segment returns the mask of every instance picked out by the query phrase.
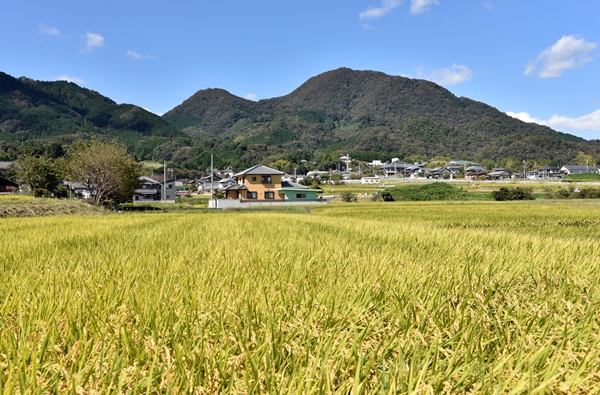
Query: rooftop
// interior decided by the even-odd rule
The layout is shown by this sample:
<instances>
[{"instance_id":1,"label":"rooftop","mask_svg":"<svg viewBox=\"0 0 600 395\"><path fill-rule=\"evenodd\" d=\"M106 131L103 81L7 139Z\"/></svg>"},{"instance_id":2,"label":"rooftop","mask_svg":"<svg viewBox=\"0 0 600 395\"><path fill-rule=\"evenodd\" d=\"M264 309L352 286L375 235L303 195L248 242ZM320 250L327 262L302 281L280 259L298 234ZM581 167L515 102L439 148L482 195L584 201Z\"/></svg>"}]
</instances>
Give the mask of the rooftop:
<instances>
[{"instance_id":1,"label":"rooftop","mask_svg":"<svg viewBox=\"0 0 600 395\"><path fill-rule=\"evenodd\" d=\"M236 177L244 175L282 175L285 173L278 170L273 169L259 164L260 165L256 165L234 175L233 177Z\"/></svg>"}]
</instances>

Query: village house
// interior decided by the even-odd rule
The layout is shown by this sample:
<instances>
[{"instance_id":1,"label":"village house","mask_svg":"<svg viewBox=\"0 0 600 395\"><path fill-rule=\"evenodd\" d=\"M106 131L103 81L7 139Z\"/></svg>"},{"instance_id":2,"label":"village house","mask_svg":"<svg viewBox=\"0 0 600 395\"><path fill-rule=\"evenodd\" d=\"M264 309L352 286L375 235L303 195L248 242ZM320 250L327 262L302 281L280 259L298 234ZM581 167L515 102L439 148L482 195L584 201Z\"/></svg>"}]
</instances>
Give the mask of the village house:
<instances>
[{"instance_id":1,"label":"village house","mask_svg":"<svg viewBox=\"0 0 600 395\"><path fill-rule=\"evenodd\" d=\"M569 175L576 174L583 174L590 173L597 174L599 169L594 166L582 165L565 165L559 170L565 174Z\"/></svg>"},{"instance_id":2,"label":"village house","mask_svg":"<svg viewBox=\"0 0 600 395\"><path fill-rule=\"evenodd\" d=\"M139 179L141 183L138 189L135 190L133 197L133 203L149 203L160 202L175 203L176 193L175 180L167 180L164 189L163 188L163 183L142 175ZM165 196L163 199L163 190L165 191Z\"/></svg>"},{"instance_id":3,"label":"village house","mask_svg":"<svg viewBox=\"0 0 600 395\"><path fill-rule=\"evenodd\" d=\"M69 189L70 193L77 198L88 199L92 198L92 193L88 187L79 182L68 181L64 180L65 181L61 181L61 185L62 185Z\"/></svg>"},{"instance_id":4,"label":"village house","mask_svg":"<svg viewBox=\"0 0 600 395\"><path fill-rule=\"evenodd\" d=\"M19 186L18 183L16 183L5 178L0 176L0 193L10 193L15 192L19 190Z\"/></svg>"},{"instance_id":5,"label":"village house","mask_svg":"<svg viewBox=\"0 0 600 395\"><path fill-rule=\"evenodd\" d=\"M494 168L492 172L488 173L485 177L490 180L508 180L511 178L511 174L504 169L502 168Z\"/></svg>"},{"instance_id":6,"label":"village house","mask_svg":"<svg viewBox=\"0 0 600 395\"><path fill-rule=\"evenodd\" d=\"M311 189L306 186L283 180L284 172L261 165L256 165L232 176L236 183L226 187L222 191L225 195L224 202L211 202L212 207L225 207L242 206L249 203L258 204L285 203L320 202L316 195L322 190L315 189Z\"/></svg>"},{"instance_id":7,"label":"village house","mask_svg":"<svg viewBox=\"0 0 600 395\"><path fill-rule=\"evenodd\" d=\"M560 168L556 166L547 166L540 168L538 171L538 178L544 179L561 178L563 174L560 170Z\"/></svg>"}]
</instances>

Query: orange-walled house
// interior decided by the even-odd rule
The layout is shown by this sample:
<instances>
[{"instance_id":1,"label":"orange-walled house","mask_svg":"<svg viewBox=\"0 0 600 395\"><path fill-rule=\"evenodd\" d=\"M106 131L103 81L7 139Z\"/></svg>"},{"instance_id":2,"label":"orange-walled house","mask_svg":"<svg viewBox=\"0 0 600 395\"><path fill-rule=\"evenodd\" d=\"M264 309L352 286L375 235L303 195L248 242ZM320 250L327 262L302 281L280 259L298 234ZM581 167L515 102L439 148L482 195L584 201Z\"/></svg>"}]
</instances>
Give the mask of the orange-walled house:
<instances>
[{"instance_id":1,"label":"orange-walled house","mask_svg":"<svg viewBox=\"0 0 600 395\"><path fill-rule=\"evenodd\" d=\"M256 200L297 200L316 199L318 190L313 189L294 183L282 181L283 172L261 165L256 165L250 168L236 174L232 177L236 180L236 184L230 186L223 189L227 199Z\"/></svg>"}]
</instances>

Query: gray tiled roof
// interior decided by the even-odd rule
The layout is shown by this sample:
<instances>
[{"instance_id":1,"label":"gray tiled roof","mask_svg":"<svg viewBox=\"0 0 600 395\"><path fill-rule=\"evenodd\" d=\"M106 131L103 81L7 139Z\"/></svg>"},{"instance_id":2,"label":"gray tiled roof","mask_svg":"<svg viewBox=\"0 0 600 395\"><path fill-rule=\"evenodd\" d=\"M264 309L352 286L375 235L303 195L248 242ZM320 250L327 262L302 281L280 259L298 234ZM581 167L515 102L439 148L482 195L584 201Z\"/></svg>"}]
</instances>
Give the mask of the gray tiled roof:
<instances>
[{"instance_id":1,"label":"gray tiled roof","mask_svg":"<svg viewBox=\"0 0 600 395\"><path fill-rule=\"evenodd\" d=\"M563 167L569 170L595 170L596 168L595 166L579 165L564 165Z\"/></svg>"},{"instance_id":2,"label":"gray tiled roof","mask_svg":"<svg viewBox=\"0 0 600 395\"><path fill-rule=\"evenodd\" d=\"M140 178L139 176L139 180L145 183L154 184L161 184L161 183L149 177L145 176L141 176Z\"/></svg>"},{"instance_id":3,"label":"gray tiled roof","mask_svg":"<svg viewBox=\"0 0 600 395\"><path fill-rule=\"evenodd\" d=\"M233 176L235 177L243 175L283 175L284 173L280 171L261 165L256 165L236 174Z\"/></svg>"},{"instance_id":4,"label":"gray tiled roof","mask_svg":"<svg viewBox=\"0 0 600 395\"><path fill-rule=\"evenodd\" d=\"M223 191L243 190L247 190L248 188L244 185L240 184L236 184L234 185L233 185L223 188Z\"/></svg>"},{"instance_id":5,"label":"gray tiled roof","mask_svg":"<svg viewBox=\"0 0 600 395\"><path fill-rule=\"evenodd\" d=\"M282 182L281 188L285 188L304 189L309 189L308 187L300 184L287 181L282 181Z\"/></svg>"}]
</instances>

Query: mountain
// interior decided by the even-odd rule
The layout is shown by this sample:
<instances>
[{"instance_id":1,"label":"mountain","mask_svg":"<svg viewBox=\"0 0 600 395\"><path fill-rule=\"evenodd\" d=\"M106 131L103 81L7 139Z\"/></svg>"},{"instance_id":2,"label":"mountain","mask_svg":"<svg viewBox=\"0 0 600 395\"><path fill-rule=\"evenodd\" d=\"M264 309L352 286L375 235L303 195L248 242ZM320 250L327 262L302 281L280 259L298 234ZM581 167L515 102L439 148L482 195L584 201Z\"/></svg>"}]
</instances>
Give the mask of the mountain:
<instances>
[{"instance_id":1,"label":"mountain","mask_svg":"<svg viewBox=\"0 0 600 395\"><path fill-rule=\"evenodd\" d=\"M200 91L164 115L164 119L181 128L187 135L196 139L203 139L213 152L229 157L227 150L233 150L237 161L245 165L256 159L266 162L280 158L295 160L304 157L319 162L336 159L340 152L349 152L354 158L369 160L393 155L403 157L416 156L431 157L440 155L464 158L497 160L510 157L529 160L552 161L563 163L573 159L579 151L598 154L598 142L555 131L547 127L523 122L509 116L486 104L454 95L445 88L428 81L388 75L373 71L358 71L342 68L315 76L286 96L254 102L237 97L223 90L213 89Z\"/></svg>"},{"instance_id":2,"label":"mountain","mask_svg":"<svg viewBox=\"0 0 600 395\"><path fill-rule=\"evenodd\" d=\"M140 159L169 160L177 166L192 170L207 169L213 153L216 166L241 168L260 163L268 164L281 159L298 164L302 160L313 162L320 168L335 166L342 152L360 160L389 159L393 157L412 160L443 156L501 163L511 157L514 164L524 159L545 163L563 164L573 160L579 151L600 156L600 140L589 141L542 126L523 122L510 117L487 104L456 96L441 86L428 81L387 75L380 72L341 68L312 77L288 95L256 102L237 97L222 89L202 89L161 117L131 104L118 104L96 92L65 81L43 82L22 77L17 79L0 72L0 160L11 160L27 146L33 145L43 152L62 152L59 146L94 137L118 141L126 145Z\"/></svg>"},{"instance_id":3,"label":"mountain","mask_svg":"<svg viewBox=\"0 0 600 395\"><path fill-rule=\"evenodd\" d=\"M74 141L91 138L93 136L120 141L126 144L141 156L151 154L156 147L171 139L184 138L184 134L175 127L160 117L134 105L128 104L118 104L106 97L94 91L80 87L73 83L62 81L48 82L36 81L22 77L18 79L0 71L0 142L5 146L17 146L24 142L33 145L41 145L55 142L67 144Z\"/></svg>"}]
</instances>

